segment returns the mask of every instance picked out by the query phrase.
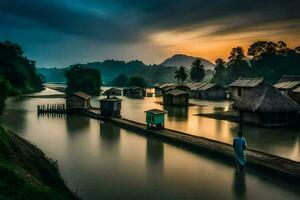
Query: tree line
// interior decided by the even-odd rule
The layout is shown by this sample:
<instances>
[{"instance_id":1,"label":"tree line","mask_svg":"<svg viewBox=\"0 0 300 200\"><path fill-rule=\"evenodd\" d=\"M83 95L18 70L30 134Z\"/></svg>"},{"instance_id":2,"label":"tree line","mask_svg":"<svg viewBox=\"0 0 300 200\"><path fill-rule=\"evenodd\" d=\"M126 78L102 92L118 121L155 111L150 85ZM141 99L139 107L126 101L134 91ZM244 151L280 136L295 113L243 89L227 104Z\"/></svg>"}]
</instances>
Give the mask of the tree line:
<instances>
[{"instance_id":1,"label":"tree line","mask_svg":"<svg viewBox=\"0 0 300 200\"><path fill-rule=\"evenodd\" d=\"M245 50L241 47L236 47L232 49L227 62L221 58L216 59L215 64L214 75L211 81L212 83L216 83L220 85L226 86L228 85L240 77L263 77L267 82L274 83L278 81L283 75L300 75L300 46L294 48L289 48L285 42L281 41L276 43L271 41L257 41L250 45L246 56ZM204 66L198 58L193 63L189 74L184 66L179 67L175 72L175 77L179 82L183 82L187 80L189 75L191 80L195 82L199 82L203 80L205 73Z\"/></svg>"},{"instance_id":2,"label":"tree line","mask_svg":"<svg viewBox=\"0 0 300 200\"><path fill-rule=\"evenodd\" d=\"M36 72L35 61L29 59L25 56L23 51L21 47L17 44L7 41L3 41L5 42L0 42L0 113L2 113L5 106L5 100L8 95L14 95L40 91L43 89L42 81L40 77Z\"/></svg>"},{"instance_id":3,"label":"tree line","mask_svg":"<svg viewBox=\"0 0 300 200\"><path fill-rule=\"evenodd\" d=\"M293 48L289 48L285 42L281 41L276 43L271 41L257 41L250 45L247 51L247 56L243 47L237 47L232 49L228 58L227 62L220 58L215 61L216 64L214 72L214 76L212 80L213 83L217 83L223 85L227 85L234 81L240 77L263 77L267 82L274 83L278 81L283 75L300 75L300 46Z\"/></svg>"}]
</instances>

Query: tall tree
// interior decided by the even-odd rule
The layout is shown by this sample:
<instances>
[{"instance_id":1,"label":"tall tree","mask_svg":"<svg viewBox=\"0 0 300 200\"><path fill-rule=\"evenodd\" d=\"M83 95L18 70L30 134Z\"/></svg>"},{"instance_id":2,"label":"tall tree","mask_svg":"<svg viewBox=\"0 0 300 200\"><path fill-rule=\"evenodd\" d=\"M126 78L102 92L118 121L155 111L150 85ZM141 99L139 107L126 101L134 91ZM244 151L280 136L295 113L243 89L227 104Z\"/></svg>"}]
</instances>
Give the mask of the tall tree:
<instances>
[{"instance_id":1,"label":"tall tree","mask_svg":"<svg viewBox=\"0 0 300 200\"><path fill-rule=\"evenodd\" d=\"M128 85L131 86L136 86L144 88L147 87L148 84L142 76L132 76L134 77L130 77L129 80Z\"/></svg>"},{"instance_id":2,"label":"tall tree","mask_svg":"<svg viewBox=\"0 0 300 200\"><path fill-rule=\"evenodd\" d=\"M228 77L228 81L231 82L235 80L240 77L245 77L252 76L251 71L251 69L247 61L244 53L244 49L241 47L235 47L237 48L233 48L228 59L229 59L227 71Z\"/></svg>"},{"instance_id":3,"label":"tall tree","mask_svg":"<svg viewBox=\"0 0 300 200\"><path fill-rule=\"evenodd\" d=\"M199 82L203 80L205 76L205 71L204 66L201 61L200 59L196 59L192 64L191 70L190 73L191 80L196 81L194 82Z\"/></svg>"},{"instance_id":4,"label":"tall tree","mask_svg":"<svg viewBox=\"0 0 300 200\"><path fill-rule=\"evenodd\" d=\"M226 63L223 59L219 58L215 61L215 63L214 76L212 80L213 83L217 83L221 85L225 85L228 81L227 80Z\"/></svg>"},{"instance_id":5,"label":"tall tree","mask_svg":"<svg viewBox=\"0 0 300 200\"><path fill-rule=\"evenodd\" d=\"M119 75L115 78L114 79L112 82L112 85L115 86L122 87L126 87L128 84L128 79L126 75L125 74L121 74Z\"/></svg>"},{"instance_id":6,"label":"tall tree","mask_svg":"<svg viewBox=\"0 0 300 200\"><path fill-rule=\"evenodd\" d=\"M80 91L84 92L90 95L99 95L100 93L100 85L102 84L101 79L101 75L99 71L94 69L86 68L81 67L77 65L74 65L69 69L65 71L65 75L67 79L67 86L66 93L69 94Z\"/></svg>"},{"instance_id":7,"label":"tall tree","mask_svg":"<svg viewBox=\"0 0 300 200\"><path fill-rule=\"evenodd\" d=\"M7 41L3 42L0 42L0 74L4 80L7 80L10 86L9 90L9 94L19 94L38 91L42 90L43 87L41 78L37 75L34 61L30 60L23 55L23 51L21 47L17 44Z\"/></svg>"},{"instance_id":8,"label":"tall tree","mask_svg":"<svg viewBox=\"0 0 300 200\"><path fill-rule=\"evenodd\" d=\"M175 72L175 77L178 81L182 83L187 79L188 75L184 66L180 66Z\"/></svg>"}]
</instances>

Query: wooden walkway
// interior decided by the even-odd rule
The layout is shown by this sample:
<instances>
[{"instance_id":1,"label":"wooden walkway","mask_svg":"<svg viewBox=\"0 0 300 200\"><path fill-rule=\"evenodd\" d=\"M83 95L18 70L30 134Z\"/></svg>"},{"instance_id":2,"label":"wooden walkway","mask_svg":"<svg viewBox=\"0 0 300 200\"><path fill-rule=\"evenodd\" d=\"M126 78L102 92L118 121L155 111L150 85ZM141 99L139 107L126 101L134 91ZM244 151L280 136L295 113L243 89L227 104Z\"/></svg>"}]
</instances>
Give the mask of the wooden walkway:
<instances>
[{"instance_id":1,"label":"wooden walkway","mask_svg":"<svg viewBox=\"0 0 300 200\"><path fill-rule=\"evenodd\" d=\"M148 130L145 124L138 123L130 120L114 118L110 120L122 127L142 134L149 135L157 136L163 139L168 141L173 142L184 145L188 147L195 148L205 152L213 154L218 157L224 158L233 162L235 161L233 149L231 145L217 141L202 137L190 135L185 133L168 129L158 130ZM269 154L250 149L246 151L247 162L247 166L261 170L265 172L278 175L282 178L284 178L298 182L300 182L300 163L295 161Z\"/></svg>"},{"instance_id":2,"label":"wooden walkway","mask_svg":"<svg viewBox=\"0 0 300 200\"><path fill-rule=\"evenodd\" d=\"M56 113L62 114L67 113L67 110L65 104L46 104L44 105L38 105L37 107L37 111L39 114L42 113L54 113L58 114Z\"/></svg>"}]
</instances>

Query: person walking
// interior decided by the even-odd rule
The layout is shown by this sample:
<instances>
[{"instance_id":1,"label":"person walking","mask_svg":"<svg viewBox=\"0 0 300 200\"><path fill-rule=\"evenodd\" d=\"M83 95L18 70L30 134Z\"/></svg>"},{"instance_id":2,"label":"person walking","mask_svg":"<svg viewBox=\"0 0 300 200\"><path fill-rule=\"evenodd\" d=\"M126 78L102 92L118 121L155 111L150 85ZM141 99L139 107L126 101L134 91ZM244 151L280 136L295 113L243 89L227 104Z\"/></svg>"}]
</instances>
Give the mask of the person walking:
<instances>
[{"instance_id":1,"label":"person walking","mask_svg":"<svg viewBox=\"0 0 300 200\"><path fill-rule=\"evenodd\" d=\"M240 132L239 130L238 135L238 136L233 139L233 147L236 160L238 170L242 171L244 168L246 164L246 160L244 151L245 151L247 147L247 143L245 138L241 135L243 135L241 130Z\"/></svg>"}]
</instances>

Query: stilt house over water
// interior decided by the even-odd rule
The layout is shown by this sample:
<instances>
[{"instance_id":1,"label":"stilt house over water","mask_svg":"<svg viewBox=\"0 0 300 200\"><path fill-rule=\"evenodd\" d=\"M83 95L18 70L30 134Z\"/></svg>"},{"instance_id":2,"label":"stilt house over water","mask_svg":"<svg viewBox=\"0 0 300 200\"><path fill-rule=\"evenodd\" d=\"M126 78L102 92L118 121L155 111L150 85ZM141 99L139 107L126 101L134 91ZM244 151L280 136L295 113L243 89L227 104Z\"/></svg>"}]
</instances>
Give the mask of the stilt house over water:
<instances>
[{"instance_id":1,"label":"stilt house over water","mask_svg":"<svg viewBox=\"0 0 300 200\"><path fill-rule=\"evenodd\" d=\"M254 78L245 78L241 77L229 85L229 87L231 91L231 99L233 100L237 100L242 96L248 92L248 91L257 86L263 82L263 78L262 77Z\"/></svg>"},{"instance_id":2,"label":"stilt house over water","mask_svg":"<svg viewBox=\"0 0 300 200\"><path fill-rule=\"evenodd\" d=\"M188 106L189 104L189 96L188 92L184 91L185 90L175 89L171 89L164 94L163 99L163 104L166 106Z\"/></svg>"},{"instance_id":3,"label":"stilt house over water","mask_svg":"<svg viewBox=\"0 0 300 200\"><path fill-rule=\"evenodd\" d=\"M278 126L292 124L296 123L298 121L299 109L297 103L271 85L267 83L262 83L251 90L244 95L238 100L233 104L233 108L239 111L240 115L240 120L245 122L252 123L265 126Z\"/></svg>"},{"instance_id":4,"label":"stilt house over water","mask_svg":"<svg viewBox=\"0 0 300 200\"><path fill-rule=\"evenodd\" d=\"M121 116L121 101L123 100L116 97L110 97L108 96L107 98L99 100L100 102L100 112L101 116L106 118L115 117L120 118Z\"/></svg>"},{"instance_id":5,"label":"stilt house over water","mask_svg":"<svg viewBox=\"0 0 300 200\"><path fill-rule=\"evenodd\" d=\"M76 92L72 94L66 96L66 106L68 111L72 110L89 109L90 107L90 102L91 96L83 92Z\"/></svg>"}]
</instances>

